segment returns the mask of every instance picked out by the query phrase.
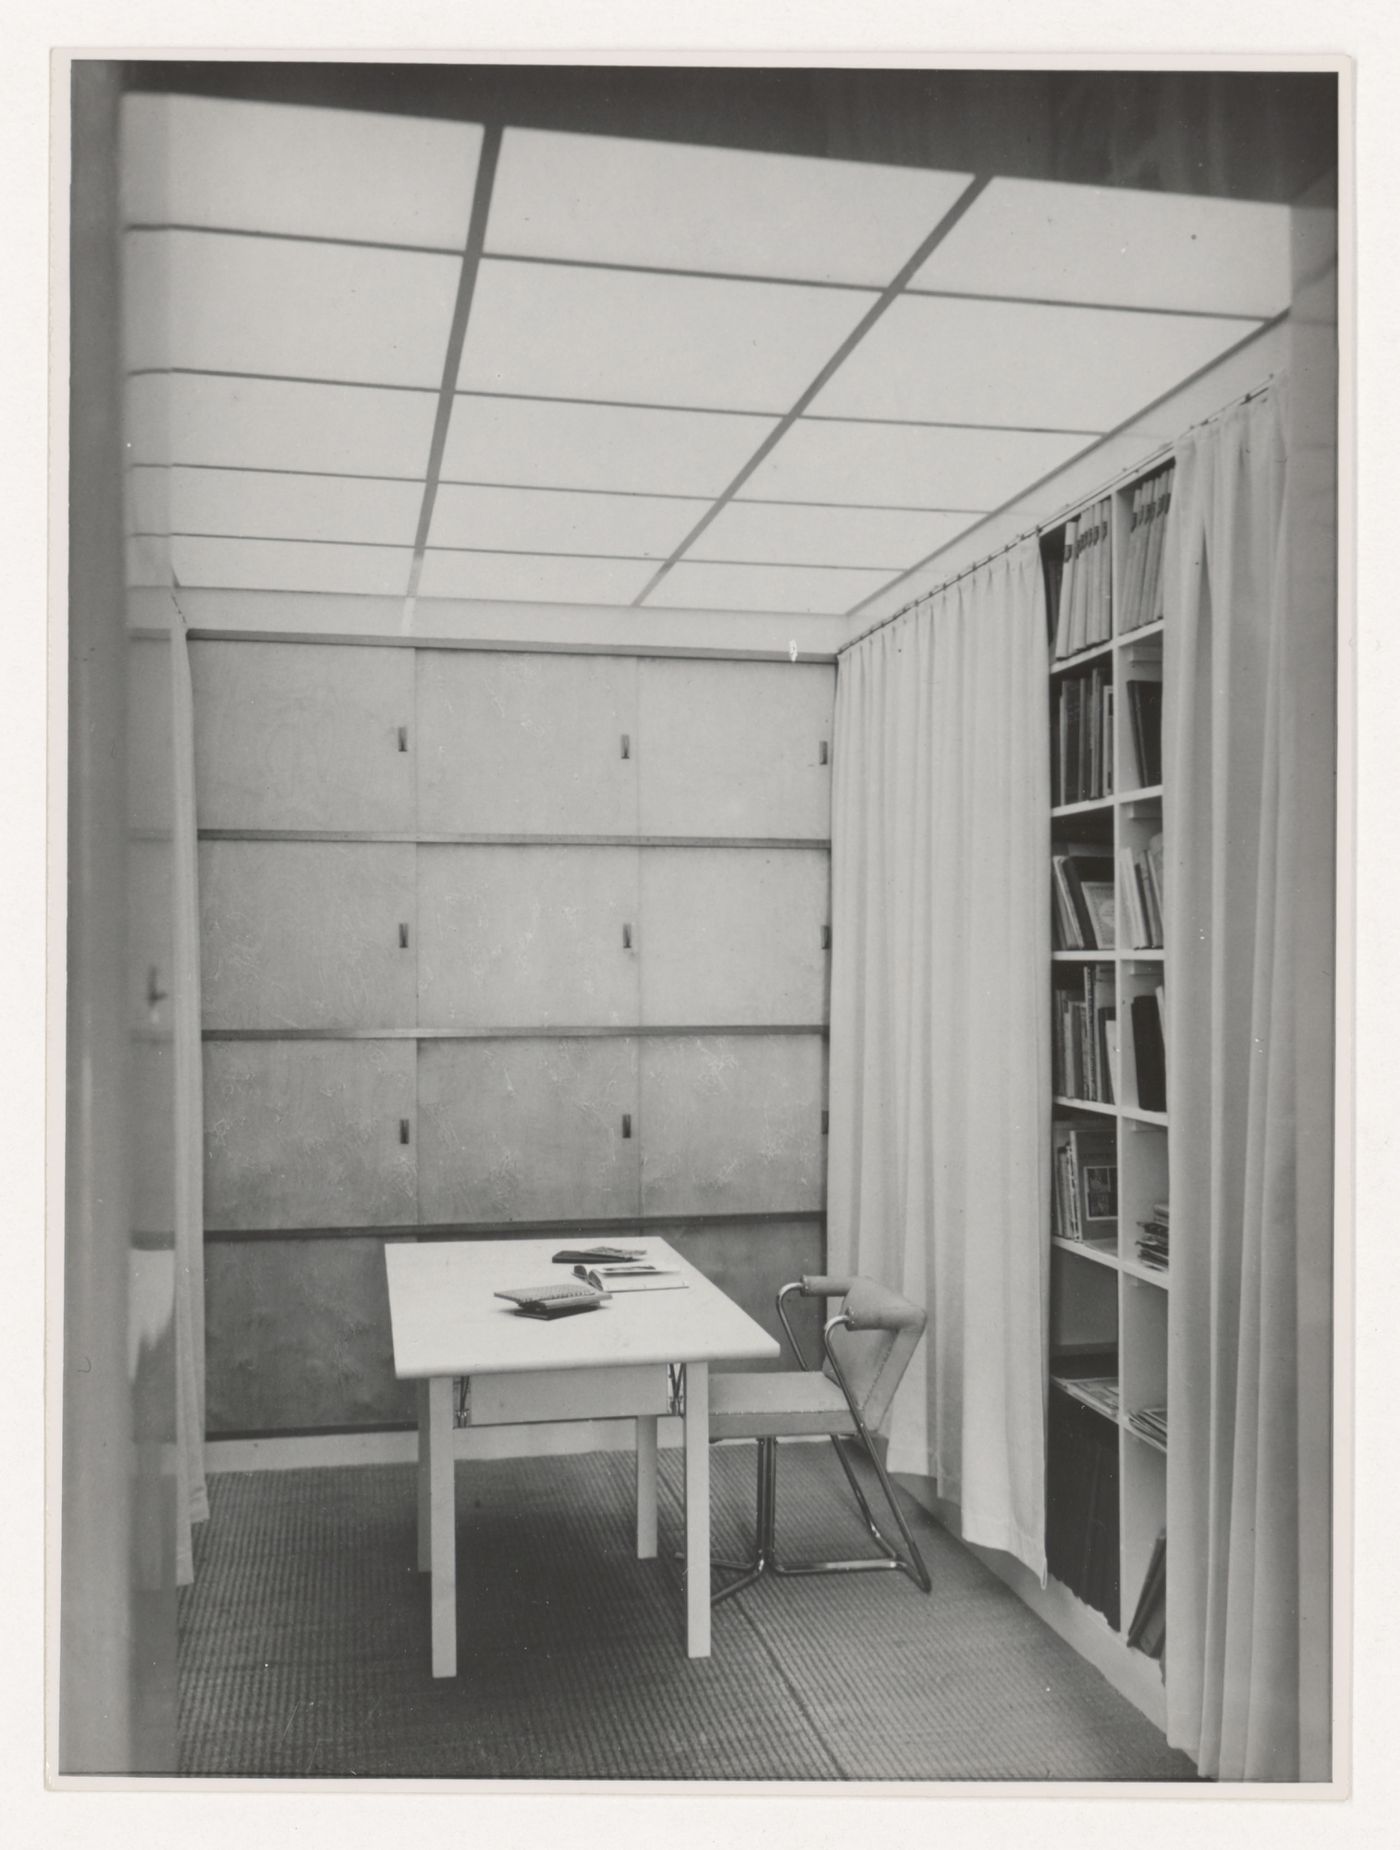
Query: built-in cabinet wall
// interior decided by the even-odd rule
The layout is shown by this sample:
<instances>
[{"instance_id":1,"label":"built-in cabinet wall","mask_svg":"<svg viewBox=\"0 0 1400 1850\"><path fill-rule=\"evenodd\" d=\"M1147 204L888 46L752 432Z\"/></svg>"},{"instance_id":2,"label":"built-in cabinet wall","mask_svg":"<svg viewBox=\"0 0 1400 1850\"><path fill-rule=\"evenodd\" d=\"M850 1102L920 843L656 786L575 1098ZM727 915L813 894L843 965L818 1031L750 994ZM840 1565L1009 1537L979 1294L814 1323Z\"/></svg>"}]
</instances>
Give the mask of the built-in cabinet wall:
<instances>
[{"instance_id":1,"label":"built-in cabinet wall","mask_svg":"<svg viewBox=\"0 0 1400 1850\"><path fill-rule=\"evenodd\" d=\"M411 1419L411 1398L392 1377L382 1252L385 1239L538 1230L540 1223L652 1224L772 1328L775 1287L823 1262L829 890L829 765L835 670L828 664L242 640L194 640L205 1040L208 1416L210 1436L366 1426Z\"/></svg>"}]
</instances>

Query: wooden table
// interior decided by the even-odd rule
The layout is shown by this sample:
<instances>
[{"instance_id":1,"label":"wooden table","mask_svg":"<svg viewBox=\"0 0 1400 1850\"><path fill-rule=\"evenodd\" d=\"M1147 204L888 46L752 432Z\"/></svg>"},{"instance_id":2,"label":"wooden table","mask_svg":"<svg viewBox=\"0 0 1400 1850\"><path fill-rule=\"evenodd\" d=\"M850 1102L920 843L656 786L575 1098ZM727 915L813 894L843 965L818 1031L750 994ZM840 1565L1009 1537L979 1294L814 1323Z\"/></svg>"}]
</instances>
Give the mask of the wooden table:
<instances>
[{"instance_id":1,"label":"wooden table","mask_svg":"<svg viewBox=\"0 0 1400 1850\"><path fill-rule=\"evenodd\" d=\"M636 1553L641 1560L657 1554L657 1421L665 1413L681 1415L684 1440L686 1634L689 1657L710 1653L709 1366L714 1362L775 1357L777 1341L662 1240L628 1235L615 1240L685 1278L685 1289L619 1292L596 1310L551 1321L521 1317L495 1291L571 1279L570 1267L550 1263L553 1252L585 1242L564 1238L390 1243L385 1250L396 1375L418 1383L418 1566L431 1574L432 1673L436 1678L456 1675L457 1635L454 1438L455 1427L626 1417L636 1422ZM460 1408L453 1384L463 1381Z\"/></svg>"}]
</instances>

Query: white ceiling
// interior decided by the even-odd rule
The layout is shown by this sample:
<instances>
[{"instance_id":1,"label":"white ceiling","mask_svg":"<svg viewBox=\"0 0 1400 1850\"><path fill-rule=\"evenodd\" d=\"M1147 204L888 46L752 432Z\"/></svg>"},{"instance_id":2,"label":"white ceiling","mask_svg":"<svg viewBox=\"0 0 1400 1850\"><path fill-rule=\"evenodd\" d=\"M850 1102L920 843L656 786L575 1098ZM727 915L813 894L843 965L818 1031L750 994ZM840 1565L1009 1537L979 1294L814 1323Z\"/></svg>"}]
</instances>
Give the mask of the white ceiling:
<instances>
[{"instance_id":1,"label":"white ceiling","mask_svg":"<svg viewBox=\"0 0 1400 1850\"><path fill-rule=\"evenodd\" d=\"M169 532L172 569L187 586L738 611L847 613L1247 337L1289 301L1288 209L1279 206L998 178L975 191L971 175L506 128L487 193L480 126L342 111L183 97L130 95L122 118L132 558L160 557L140 536Z\"/></svg>"}]
</instances>

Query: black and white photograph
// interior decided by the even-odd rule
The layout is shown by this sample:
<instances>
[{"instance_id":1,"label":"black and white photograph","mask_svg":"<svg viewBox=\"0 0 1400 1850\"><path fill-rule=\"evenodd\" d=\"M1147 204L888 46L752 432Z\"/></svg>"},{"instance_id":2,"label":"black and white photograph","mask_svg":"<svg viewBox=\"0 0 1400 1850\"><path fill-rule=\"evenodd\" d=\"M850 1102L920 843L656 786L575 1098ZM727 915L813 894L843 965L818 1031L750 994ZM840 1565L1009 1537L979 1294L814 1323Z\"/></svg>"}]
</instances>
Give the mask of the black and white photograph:
<instances>
[{"instance_id":1,"label":"black and white photograph","mask_svg":"<svg viewBox=\"0 0 1400 1850\"><path fill-rule=\"evenodd\" d=\"M54 591L67 744L57 989L63 1162L49 1199L49 1785L566 1791L1345 1796L1341 1531L1351 1482L1339 1431L1339 1067L1350 1059L1340 916L1352 609L1338 593L1353 69L1339 54L1137 61L342 55L69 50L53 66L66 403Z\"/></svg>"}]
</instances>

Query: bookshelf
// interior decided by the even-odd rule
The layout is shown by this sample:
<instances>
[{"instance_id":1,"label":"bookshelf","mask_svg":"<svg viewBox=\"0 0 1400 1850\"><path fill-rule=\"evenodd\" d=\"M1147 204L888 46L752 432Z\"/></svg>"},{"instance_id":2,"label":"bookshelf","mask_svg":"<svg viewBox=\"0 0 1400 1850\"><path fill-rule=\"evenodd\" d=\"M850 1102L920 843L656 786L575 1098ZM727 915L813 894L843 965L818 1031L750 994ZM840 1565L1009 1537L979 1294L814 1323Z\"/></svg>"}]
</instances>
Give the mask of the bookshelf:
<instances>
[{"instance_id":1,"label":"bookshelf","mask_svg":"<svg viewBox=\"0 0 1400 1850\"><path fill-rule=\"evenodd\" d=\"M1098 1617L1117 1647L1144 1662L1160 1653L1161 1623L1134 1626L1144 1585L1161 1584L1160 1555L1166 1520L1168 1121L1166 1112L1164 1010L1166 959L1161 912L1165 857L1161 714L1165 615L1161 606L1161 542L1170 503L1171 468L1167 464L1094 499L1042 537L1052 656L1049 690L1053 943L1051 976L1053 1065L1050 1379L1047 1443L1047 1551L1051 1575Z\"/></svg>"}]
</instances>

